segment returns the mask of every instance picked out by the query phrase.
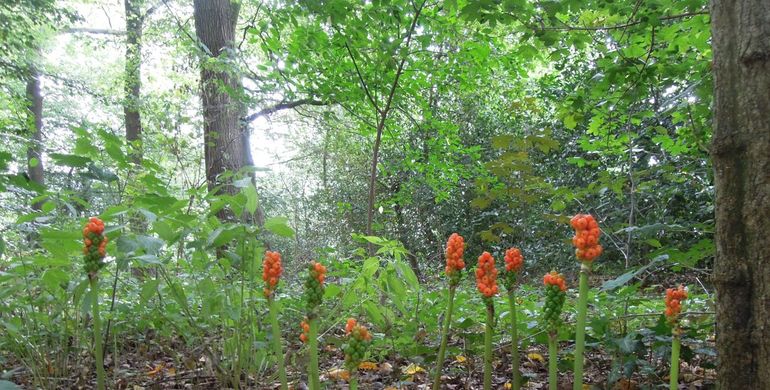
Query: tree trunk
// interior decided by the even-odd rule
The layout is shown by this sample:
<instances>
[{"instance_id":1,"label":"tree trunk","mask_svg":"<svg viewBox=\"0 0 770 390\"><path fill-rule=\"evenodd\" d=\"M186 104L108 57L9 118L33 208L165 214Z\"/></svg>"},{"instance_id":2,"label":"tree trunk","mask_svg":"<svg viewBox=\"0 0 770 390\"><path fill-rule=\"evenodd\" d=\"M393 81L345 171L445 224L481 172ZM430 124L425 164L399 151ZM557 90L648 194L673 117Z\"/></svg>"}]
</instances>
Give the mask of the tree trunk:
<instances>
[{"instance_id":1,"label":"tree trunk","mask_svg":"<svg viewBox=\"0 0 770 390\"><path fill-rule=\"evenodd\" d=\"M126 140L129 147L129 153L134 163L141 164L143 155L141 146L142 136L142 126L139 108L141 85L141 57L143 22L141 11L143 0L124 0L126 19L126 41L125 64L125 96L124 109Z\"/></svg>"},{"instance_id":2,"label":"tree trunk","mask_svg":"<svg viewBox=\"0 0 770 390\"><path fill-rule=\"evenodd\" d=\"M40 89L40 80L38 70L33 66L29 66L29 73L26 84L26 92L28 101L30 138L27 154L28 175L31 182L44 186L44 171L42 157L43 146L42 141L42 118L43 100ZM31 207L35 210L40 210L44 202L40 201L34 203Z\"/></svg>"},{"instance_id":3,"label":"tree trunk","mask_svg":"<svg viewBox=\"0 0 770 390\"><path fill-rule=\"evenodd\" d=\"M238 190L229 184L232 180L223 180L222 175L225 171L237 172L243 168L252 164L249 146L248 133L240 119L244 111L238 97L230 94L241 92L242 87L239 75L223 70L223 63L213 67L207 63L207 57L233 56L234 50L235 29L239 11L239 4L228 0L194 0L194 14L196 33L201 44L205 46L206 53L201 61L201 88L204 124L204 149L206 176L209 190L235 194ZM220 213L220 218L233 219L232 215Z\"/></svg>"},{"instance_id":4,"label":"tree trunk","mask_svg":"<svg viewBox=\"0 0 770 390\"><path fill-rule=\"evenodd\" d=\"M715 173L716 203L716 257L714 269L714 281L717 293L716 326L718 359L717 374L719 389L770 389L770 280L770 250L770 126L770 3L766 0L712 0L711 7L714 61L713 66L715 82L715 110L713 142L711 151Z\"/></svg>"}]
</instances>

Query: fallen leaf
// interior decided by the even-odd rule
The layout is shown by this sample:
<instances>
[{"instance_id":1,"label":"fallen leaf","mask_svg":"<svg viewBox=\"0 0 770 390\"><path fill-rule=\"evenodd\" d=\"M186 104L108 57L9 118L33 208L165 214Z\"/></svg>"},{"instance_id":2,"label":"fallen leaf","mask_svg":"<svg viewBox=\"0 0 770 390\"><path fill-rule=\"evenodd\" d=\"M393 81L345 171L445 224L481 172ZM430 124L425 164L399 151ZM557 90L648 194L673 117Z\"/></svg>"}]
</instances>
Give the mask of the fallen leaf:
<instances>
[{"instance_id":1,"label":"fallen leaf","mask_svg":"<svg viewBox=\"0 0 770 390\"><path fill-rule=\"evenodd\" d=\"M457 355L455 358L456 362L461 364L466 362L467 360L467 358L465 356L461 355Z\"/></svg>"},{"instance_id":2,"label":"fallen leaf","mask_svg":"<svg viewBox=\"0 0 770 390\"><path fill-rule=\"evenodd\" d=\"M383 374L387 375L393 372L393 367L390 363L386 362L385 362L381 364L380 363L379 370L381 374Z\"/></svg>"},{"instance_id":3,"label":"fallen leaf","mask_svg":"<svg viewBox=\"0 0 770 390\"><path fill-rule=\"evenodd\" d=\"M376 370L379 368L378 367L377 363L369 361L364 361L359 364L358 369L363 370Z\"/></svg>"},{"instance_id":4,"label":"fallen leaf","mask_svg":"<svg viewBox=\"0 0 770 390\"><path fill-rule=\"evenodd\" d=\"M510 389L512 388L512 384L510 382L506 382L504 385L504 389Z\"/></svg>"},{"instance_id":5,"label":"fallen leaf","mask_svg":"<svg viewBox=\"0 0 770 390\"><path fill-rule=\"evenodd\" d=\"M152 377L160 373L163 369L163 364L156 364L156 366L150 370L147 374L148 377Z\"/></svg>"},{"instance_id":6,"label":"fallen leaf","mask_svg":"<svg viewBox=\"0 0 770 390\"><path fill-rule=\"evenodd\" d=\"M545 363L545 359L544 358L541 354L537 353L528 353L527 356L530 360L534 360L538 361L542 363Z\"/></svg>"},{"instance_id":7,"label":"fallen leaf","mask_svg":"<svg viewBox=\"0 0 770 390\"><path fill-rule=\"evenodd\" d=\"M425 370L421 367L420 366L413 363L411 363L406 367L402 369L402 372L407 375L411 376L416 374L425 372Z\"/></svg>"},{"instance_id":8,"label":"fallen leaf","mask_svg":"<svg viewBox=\"0 0 770 390\"><path fill-rule=\"evenodd\" d=\"M350 374L347 370L339 368L334 368L325 372L325 376L329 379L336 380L341 380L348 381L350 378Z\"/></svg>"}]
</instances>

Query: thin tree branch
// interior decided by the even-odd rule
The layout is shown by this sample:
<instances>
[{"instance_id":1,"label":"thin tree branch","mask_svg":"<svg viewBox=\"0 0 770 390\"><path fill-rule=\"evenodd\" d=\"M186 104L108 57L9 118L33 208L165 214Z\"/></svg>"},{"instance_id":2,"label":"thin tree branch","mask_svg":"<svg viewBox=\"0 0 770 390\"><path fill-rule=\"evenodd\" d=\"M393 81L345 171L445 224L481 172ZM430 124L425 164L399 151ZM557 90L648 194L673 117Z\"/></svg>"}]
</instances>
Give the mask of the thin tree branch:
<instances>
[{"instance_id":1,"label":"thin tree branch","mask_svg":"<svg viewBox=\"0 0 770 390\"><path fill-rule=\"evenodd\" d=\"M257 118L270 115L278 111L295 108L300 106L307 105L320 106L327 105L328 103L310 98L307 98L288 102L282 102L272 106L263 109L242 119L244 123L249 123L257 119Z\"/></svg>"},{"instance_id":2,"label":"thin tree branch","mask_svg":"<svg viewBox=\"0 0 770 390\"><path fill-rule=\"evenodd\" d=\"M346 49L353 63L358 77L362 87L363 88L368 99L378 113L381 113L376 100L372 96L364 79L355 59L355 57L352 52L347 41L346 40L345 45Z\"/></svg>"},{"instance_id":3,"label":"thin tree branch","mask_svg":"<svg viewBox=\"0 0 770 390\"><path fill-rule=\"evenodd\" d=\"M83 27L74 27L63 30L64 33L80 33L93 34L108 35L121 36L126 35L126 31L110 29L87 28Z\"/></svg>"},{"instance_id":4,"label":"thin tree branch","mask_svg":"<svg viewBox=\"0 0 770 390\"><path fill-rule=\"evenodd\" d=\"M644 23L642 20L637 20L621 24L608 26L597 26L593 27L573 26L568 25L561 27L530 26L535 30L548 31L602 31L622 29ZM659 20L664 21L672 20L701 15L709 15L709 10L700 10L702 11L697 11L661 17Z\"/></svg>"}]
</instances>

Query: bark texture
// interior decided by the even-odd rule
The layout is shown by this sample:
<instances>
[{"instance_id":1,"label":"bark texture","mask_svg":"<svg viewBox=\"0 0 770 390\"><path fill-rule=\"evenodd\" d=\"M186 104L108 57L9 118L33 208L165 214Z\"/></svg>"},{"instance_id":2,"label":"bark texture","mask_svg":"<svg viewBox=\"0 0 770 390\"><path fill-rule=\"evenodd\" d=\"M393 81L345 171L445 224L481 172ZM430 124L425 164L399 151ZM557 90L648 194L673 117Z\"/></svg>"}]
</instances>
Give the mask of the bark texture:
<instances>
[{"instance_id":1,"label":"bark texture","mask_svg":"<svg viewBox=\"0 0 770 390\"><path fill-rule=\"evenodd\" d=\"M715 111L713 145L711 150L715 173L716 199L716 258L714 270L714 281L717 293L717 315L718 389L770 389L770 267L770 163L770 0L711 0L715 90Z\"/></svg>"},{"instance_id":2,"label":"bark texture","mask_svg":"<svg viewBox=\"0 0 770 390\"><path fill-rule=\"evenodd\" d=\"M130 155L135 164L141 164L143 155L141 146L142 136L142 125L139 109L141 85L141 57L143 22L143 17L141 13L142 0L125 0L124 5L126 16L126 42L125 65L125 94L124 111L126 140L130 147Z\"/></svg>"},{"instance_id":3,"label":"bark texture","mask_svg":"<svg viewBox=\"0 0 770 390\"><path fill-rule=\"evenodd\" d=\"M236 172L247 166L253 165L249 147L248 133L240 119L244 111L237 95L241 93L242 87L239 76L226 68L222 62L212 65L208 59L228 56L233 57L235 50L233 43L235 36L235 29L239 11L238 4L229 0L194 0L194 16L197 37L203 46L204 53L201 65L201 93L204 122L204 146L206 174L209 190L213 191L221 185L220 191L227 193L237 193L236 189L228 184L229 180L222 180L222 174L227 171Z\"/></svg>"},{"instance_id":4,"label":"bark texture","mask_svg":"<svg viewBox=\"0 0 770 390\"><path fill-rule=\"evenodd\" d=\"M28 101L29 118L30 140L27 150L27 170L30 181L44 187L44 170L42 158L43 144L42 122L43 114L43 99L40 88L40 79L38 71L34 66L30 66L26 84L26 93ZM42 201L32 205L33 209L40 210L43 203Z\"/></svg>"}]
</instances>

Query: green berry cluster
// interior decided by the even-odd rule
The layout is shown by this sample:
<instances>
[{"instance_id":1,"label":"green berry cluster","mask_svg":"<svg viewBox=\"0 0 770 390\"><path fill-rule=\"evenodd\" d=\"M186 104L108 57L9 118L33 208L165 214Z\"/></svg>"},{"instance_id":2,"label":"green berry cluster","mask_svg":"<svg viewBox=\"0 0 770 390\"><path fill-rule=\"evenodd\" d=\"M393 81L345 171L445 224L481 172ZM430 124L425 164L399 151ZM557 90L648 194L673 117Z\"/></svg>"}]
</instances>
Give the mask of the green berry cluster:
<instances>
[{"instance_id":1,"label":"green berry cluster","mask_svg":"<svg viewBox=\"0 0 770 390\"><path fill-rule=\"evenodd\" d=\"M321 304L324 293L324 283L326 271L326 267L319 263L314 261L312 261L309 266L308 271L308 276L305 282L305 298L308 311L312 311Z\"/></svg>"},{"instance_id":2,"label":"green berry cluster","mask_svg":"<svg viewBox=\"0 0 770 390\"><path fill-rule=\"evenodd\" d=\"M358 324L354 318L348 318L346 326L346 333L349 337L348 343L343 346L343 350L345 354L345 366L350 371L354 371L364 359L367 351L371 342L371 336L366 327Z\"/></svg>"},{"instance_id":3,"label":"green berry cluster","mask_svg":"<svg viewBox=\"0 0 770 390\"><path fill-rule=\"evenodd\" d=\"M108 239L103 235L104 231L104 223L99 218L91 217L83 230L84 248L83 247L84 259L84 268L90 278L95 277L100 269L106 265L103 260L106 255L106 246Z\"/></svg>"},{"instance_id":4,"label":"green berry cluster","mask_svg":"<svg viewBox=\"0 0 770 390\"><path fill-rule=\"evenodd\" d=\"M554 332L560 326L562 321L560 317L563 305L566 299L566 285L563 276L553 271L550 273L545 275L544 280L544 284L546 288L546 299L544 307L543 321L547 329Z\"/></svg>"}]
</instances>

